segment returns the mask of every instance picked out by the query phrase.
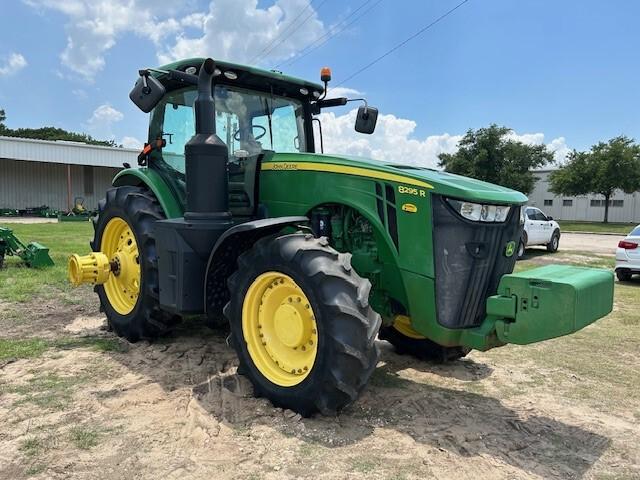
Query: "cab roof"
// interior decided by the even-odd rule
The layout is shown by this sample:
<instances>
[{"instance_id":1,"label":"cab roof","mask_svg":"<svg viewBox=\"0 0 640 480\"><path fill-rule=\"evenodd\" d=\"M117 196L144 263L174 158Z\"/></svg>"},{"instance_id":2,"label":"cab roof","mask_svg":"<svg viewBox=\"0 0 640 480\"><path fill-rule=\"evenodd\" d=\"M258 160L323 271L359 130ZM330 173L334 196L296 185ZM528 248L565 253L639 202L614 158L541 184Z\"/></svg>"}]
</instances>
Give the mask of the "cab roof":
<instances>
[{"instance_id":1,"label":"cab roof","mask_svg":"<svg viewBox=\"0 0 640 480\"><path fill-rule=\"evenodd\" d=\"M255 67L223 61L215 60L216 68L220 70L223 74L228 71L235 73L238 78L232 80L222 75L217 76L215 81L218 83L223 83L231 85L236 84L243 87L255 88L262 90L267 89L268 86L272 86L287 93L292 96L308 96L310 100L315 100L313 92L323 93L324 88L321 84L286 75L281 72L273 70L266 70ZM161 66L159 69L166 70L176 70L183 71L190 67L194 67L199 70L205 58L198 57L181 60ZM308 94L301 93L299 89L306 89Z\"/></svg>"}]
</instances>

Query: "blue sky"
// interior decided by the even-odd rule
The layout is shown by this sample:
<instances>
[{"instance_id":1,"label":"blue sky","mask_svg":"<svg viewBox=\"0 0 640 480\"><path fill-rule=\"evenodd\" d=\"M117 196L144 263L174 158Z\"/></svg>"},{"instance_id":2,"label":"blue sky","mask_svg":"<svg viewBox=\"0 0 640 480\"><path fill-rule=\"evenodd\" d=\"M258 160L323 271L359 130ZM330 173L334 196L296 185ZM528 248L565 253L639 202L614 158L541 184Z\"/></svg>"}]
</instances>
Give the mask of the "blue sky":
<instances>
[{"instance_id":1,"label":"blue sky","mask_svg":"<svg viewBox=\"0 0 640 480\"><path fill-rule=\"evenodd\" d=\"M640 1L471 0L442 22L343 86L366 94L371 103L379 107L383 119L375 136L359 147L350 127L352 111L336 110L322 119L330 124L327 134L337 149L380 157L429 156L452 149L462 132L494 123L510 126L524 141L552 143L560 153L569 148L583 149L598 141L622 134L640 139L639 46ZM303 12L292 35L259 63L270 68L278 64L287 73L315 80L322 65L332 66L335 84L460 2L444 0L314 0L308 8L308 0L191 0L184 3L166 0L15 0L4 3L0 23L0 108L5 108L10 128L53 125L131 144L146 137L146 116L136 110L127 97L139 68L173 58L207 53L215 58L246 62L257 56L274 37L292 32L291 20ZM288 64L307 44L343 26L343 19L363 4L359 13L371 8L365 16L310 55Z\"/></svg>"}]
</instances>

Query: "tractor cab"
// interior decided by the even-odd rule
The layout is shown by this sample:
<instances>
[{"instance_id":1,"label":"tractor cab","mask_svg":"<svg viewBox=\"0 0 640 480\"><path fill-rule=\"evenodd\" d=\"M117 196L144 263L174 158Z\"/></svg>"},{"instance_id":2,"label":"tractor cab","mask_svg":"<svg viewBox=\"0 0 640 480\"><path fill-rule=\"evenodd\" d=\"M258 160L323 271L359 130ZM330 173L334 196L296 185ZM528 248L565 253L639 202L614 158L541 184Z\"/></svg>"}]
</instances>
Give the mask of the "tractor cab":
<instances>
[{"instance_id":1,"label":"tractor cab","mask_svg":"<svg viewBox=\"0 0 640 480\"><path fill-rule=\"evenodd\" d=\"M258 191L256 187L261 163L276 153L312 153L316 151L313 127L313 115L326 106L345 105L347 98L324 100L326 84L330 79L330 70L323 69L322 76L325 86L287 76L275 71L270 71L217 61L213 81L213 96L215 104L215 132L228 148L229 208L236 222L247 218L263 216L258 208ZM149 167L157 170L171 187L177 197L185 206L185 144L196 134L194 104L198 93L195 85L196 75L203 59L190 59L162 67L152 72L165 92L151 112L149 138L156 141L159 148L153 148L143 160ZM369 106L368 111L373 113L374 109Z\"/></svg>"}]
</instances>

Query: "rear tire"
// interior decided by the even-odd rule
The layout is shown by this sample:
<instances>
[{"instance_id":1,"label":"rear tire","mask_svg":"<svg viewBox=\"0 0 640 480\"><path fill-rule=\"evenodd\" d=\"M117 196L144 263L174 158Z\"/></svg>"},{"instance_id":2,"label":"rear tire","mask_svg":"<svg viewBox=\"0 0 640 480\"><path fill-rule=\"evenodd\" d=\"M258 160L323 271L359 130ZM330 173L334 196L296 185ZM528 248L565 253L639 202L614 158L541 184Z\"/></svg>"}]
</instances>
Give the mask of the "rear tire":
<instances>
[{"instance_id":1,"label":"rear tire","mask_svg":"<svg viewBox=\"0 0 640 480\"><path fill-rule=\"evenodd\" d=\"M622 282L626 282L631 281L632 277L632 273L628 270L624 269L619 269L617 270L616 271L616 275L619 281Z\"/></svg>"},{"instance_id":2,"label":"rear tire","mask_svg":"<svg viewBox=\"0 0 640 480\"><path fill-rule=\"evenodd\" d=\"M138 250L138 261L140 268L139 291L137 299L130 312L123 314L118 312L106 292L105 285L97 285L94 289L100 298L101 310L106 314L109 326L118 335L125 338L131 342L135 342L143 338L150 339L164 334L175 321L174 317L160 310L156 245L153 233L154 222L166 218L155 196L146 188L135 186L122 186L108 190L105 198L99 202L97 219L93 219L95 231L94 241L90 244L93 251L102 251L105 228L112 219L122 219L132 231Z\"/></svg>"},{"instance_id":3,"label":"rear tire","mask_svg":"<svg viewBox=\"0 0 640 480\"><path fill-rule=\"evenodd\" d=\"M368 298L371 286L369 281L358 276L351 266L351 255L335 252L324 237L318 239L306 233L262 238L238 259L239 268L227 281L232 297L223 310L230 323L232 343L240 360L239 371L246 375L254 386L255 395L266 397L276 406L291 409L306 417L318 411L326 415L334 415L357 398L364 388L377 364L379 355L375 341L381 322L380 316L369 307ZM271 295L278 299L280 284L284 280L300 289L298 295L303 298L301 313L310 312L313 327L308 327L316 341L313 348L304 340L307 349L314 349L314 358L306 364L295 364L296 358L305 347L295 343L287 344L286 335L270 334L265 325L286 323L288 331L304 331L292 326L299 317L292 320L285 298L272 311ZM258 301L254 292L267 275L281 275L283 279L278 278L257 292ZM272 353L286 344L288 349L280 356ZM255 327L261 334L257 343L251 329ZM293 359L285 371L283 360ZM300 370L288 371L293 364Z\"/></svg>"},{"instance_id":4,"label":"rear tire","mask_svg":"<svg viewBox=\"0 0 640 480\"><path fill-rule=\"evenodd\" d=\"M552 235L550 242L546 245L547 251L551 252L553 253L557 251L559 246L560 232L557 230L555 230Z\"/></svg>"}]
</instances>

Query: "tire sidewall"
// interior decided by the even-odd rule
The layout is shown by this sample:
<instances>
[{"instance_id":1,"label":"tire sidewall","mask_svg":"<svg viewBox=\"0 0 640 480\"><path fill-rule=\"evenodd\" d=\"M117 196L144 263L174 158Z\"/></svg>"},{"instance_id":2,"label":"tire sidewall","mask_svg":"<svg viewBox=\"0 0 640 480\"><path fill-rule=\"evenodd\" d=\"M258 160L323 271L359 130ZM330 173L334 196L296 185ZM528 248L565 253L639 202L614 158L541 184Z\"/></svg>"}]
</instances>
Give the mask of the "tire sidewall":
<instances>
[{"instance_id":1,"label":"tire sidewall","mask_svg":"<svg viewBox=\"0 0 640 480\"><path fill-rule=\"evenodd\" d=\"M549 251L553 252L557 251L559 247L559 243L560 235L558 231L559 230L555 230L552 235L551 240L549 243Z\"/></svg>"}]
</instances>

